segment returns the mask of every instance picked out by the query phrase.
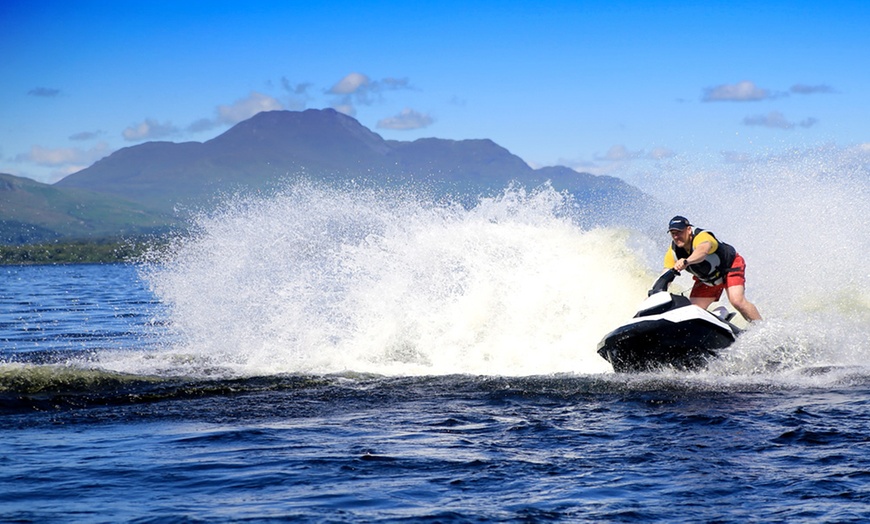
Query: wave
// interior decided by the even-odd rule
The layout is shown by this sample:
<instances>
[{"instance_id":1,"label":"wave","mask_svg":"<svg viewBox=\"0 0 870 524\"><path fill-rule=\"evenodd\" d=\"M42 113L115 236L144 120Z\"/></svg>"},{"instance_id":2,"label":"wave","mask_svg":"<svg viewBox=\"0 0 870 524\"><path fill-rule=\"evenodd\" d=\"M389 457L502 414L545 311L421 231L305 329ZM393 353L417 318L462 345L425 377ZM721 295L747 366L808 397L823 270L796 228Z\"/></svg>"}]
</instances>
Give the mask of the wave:
<instances>
[{"instance_id":1,"label":"wave","mask_svg":"<svg viewBox=\"0 0 870 524\"><path fill-rule=\"evenodd\" d=\"M654 276L642 261L643 238L628 228L585 230L577 225L575 201L547 186L531 192L514 187L469 209L455 203L434 201L402 191L343 190L297 185L267 199L231 202L220 213L200 219L197 234L176 244L160 263L149 267L146 276L160 300L168 306L178 342L165 352L170 360L162 362L153 355L125 370L161 374L182 360L204 367L218 366L236 374L365 372L389 375L453 374L526 375L554 372L605 372L610 366L595 353L595 345L608 327L628 316Z\"/></svg>"},{"instance_id":2,"label":"wave","mask_svg":"<svg viewBox=\"0 0 870 524\"><path fill-rule=\"evenodd\" d=\"M329 383L333 380L312 376L284 376L235 379L171 378L114 372L96 368L86 368L74 363L65 365L5 363L0 366L0 413L51 411L62 409L159 403L167 401L223 397L267 391L283 391L316 387Z\"/></svg>"},{"instance_id":3,"label":"wave","mask_svg":"<svg viewBox=\"0 0 870 524\"><path fill-rule=\"evenodd\" d=\"M293 416L309 416L314 411L351 409L360 404L367 409L422 399L460 399L477 398L494 401L535 397L561 401L599 396L656 394L660 398L683 398L687 395L762 393L799 387L867 387L870 383L870 372L867 368L842 366L815 366L792 370L787 377L767 375L711 378L709 373L687 373L672 371L631 374L599 374L579 375L570 373L514 377L467 375L387 376L348 372L336 374L283 374L238 378L210 378L141 376L73 366L18 364L2 364L0 368L0 415L30 414L35 412L72 413L69 423L88 422L125 417L136 421L164 418L184 420ZM111 408L80 419L74 415L79 409ZM25 417L17 422L28 426L40 421ZM10 419L4 419L4 427L16 422Z\"/></svg>"}]
</instances>

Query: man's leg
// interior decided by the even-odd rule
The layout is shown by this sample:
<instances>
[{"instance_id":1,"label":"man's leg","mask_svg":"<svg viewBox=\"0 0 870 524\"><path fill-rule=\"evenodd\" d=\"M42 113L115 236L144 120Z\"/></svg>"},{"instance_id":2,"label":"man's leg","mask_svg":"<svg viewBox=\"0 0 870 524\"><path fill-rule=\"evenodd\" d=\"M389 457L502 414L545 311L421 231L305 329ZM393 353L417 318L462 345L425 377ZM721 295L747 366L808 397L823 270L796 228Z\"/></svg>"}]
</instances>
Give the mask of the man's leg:
<instances>
[{"instance_id":1,"label":"man's leg","mask_svg":"<svg viewBox=\"0 0 870 524\"><path fill-rule=\"evenodd\" d=\"M745 298L745 288L741 285L736 285L726 288L727 297L732 305L746 320L750 321L761 320L762 318L755 305Z\"/></svg>"},{"instance_id":2,"label":"man's leg","mask_svg":"<svg viewBox=\"0 0 870 524\"><path fill-rule=\"evenodd\" d=\"M707 309L716 299L709 297L690 297L691 303L700 307L703 309Z\"/></svg>"},{"instance_id":3,"label":"man's leg","mask_svg":"<svg viewBox=\"0 0 870 524\"><path fill-rule=\"evenodd\" d=\"M720 298L724 285L708 286L695 279L690 295L690 299L691 303L700 307L703 309L707 309L711 304Z\"/></svg>"}]
</instances>

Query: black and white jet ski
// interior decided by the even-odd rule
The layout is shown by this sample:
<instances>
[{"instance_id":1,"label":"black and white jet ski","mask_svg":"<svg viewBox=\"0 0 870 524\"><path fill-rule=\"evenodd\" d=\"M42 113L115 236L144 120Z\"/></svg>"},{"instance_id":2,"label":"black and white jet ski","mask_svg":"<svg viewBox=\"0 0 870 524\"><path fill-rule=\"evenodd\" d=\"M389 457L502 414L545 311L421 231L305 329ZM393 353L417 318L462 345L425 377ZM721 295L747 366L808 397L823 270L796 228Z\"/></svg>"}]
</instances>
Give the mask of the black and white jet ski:
<instances>
[{"instance_id":1,"label":"black and white jet ski","mask_svg":"<svg viewBox=\"0 0 870 524\"><path fill-rule=\"evenodd\" d=\"M633 319L604 336L598 345L598 354L611 363L616 372L640 372L670 367L683 370L695 370L704 366L709 358L717 356L718 351L732 344L741 330L730 322L735 313L727 314L723 307L718 315L692 304L688 297L669 293L666 288L680 274L672 269L661 276L655 283Z\"/></svg>"}]
</instances>

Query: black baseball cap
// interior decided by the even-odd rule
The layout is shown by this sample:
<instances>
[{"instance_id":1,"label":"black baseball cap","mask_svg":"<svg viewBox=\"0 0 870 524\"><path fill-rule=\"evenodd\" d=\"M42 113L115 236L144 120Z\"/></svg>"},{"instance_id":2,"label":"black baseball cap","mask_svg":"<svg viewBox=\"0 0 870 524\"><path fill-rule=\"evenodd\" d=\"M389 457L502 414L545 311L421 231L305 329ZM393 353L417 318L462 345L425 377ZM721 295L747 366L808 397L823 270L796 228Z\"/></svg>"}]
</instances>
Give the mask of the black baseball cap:
<instances>
[{"instance_id":1,"label":"black baseball cap","mask_svg":"<svg viewBox=\"0 0 870 524\"><path fill-rule=\"evenodd\" d=\"M681 231L692 225L686 217L680 216L675 216L670 220L668 230L670 231L677 230Z\"/></svg>"}]
</instances>

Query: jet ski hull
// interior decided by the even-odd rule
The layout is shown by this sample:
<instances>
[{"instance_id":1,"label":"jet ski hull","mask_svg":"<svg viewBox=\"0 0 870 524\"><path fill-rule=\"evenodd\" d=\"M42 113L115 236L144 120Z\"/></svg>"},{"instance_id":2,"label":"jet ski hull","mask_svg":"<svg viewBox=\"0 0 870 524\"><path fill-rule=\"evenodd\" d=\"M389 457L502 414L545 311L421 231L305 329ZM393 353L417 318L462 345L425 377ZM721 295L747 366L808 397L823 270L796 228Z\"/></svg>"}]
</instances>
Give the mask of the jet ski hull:
<instances>
[{"instance_id":1,"label":"jet ski hull","mask_svg":"<svg viewBox=\"0 0 870 524\"><path fill-rule=\"evenodd\" d=\"M641 372L670 367L682 370L696 370L705 366L709 358L717 356L719 350L733 344L735 337L732 331L711 326L711 322L703 318L685 319L676 322L663 318L650 318L617 328L606 336L599 344L598 354L610 362L616 372Z\"/></svg>"},{"instance_id":2,"label":"jet ski hull","mask_svg":"<svg viewBox=\"0 0 870 524\"><path fill-rule=\"evenodd\" d=\"M692 304L689 298L667 292L667 287L679 273L672 269L664 273L655 283L633 319L604 336L597 348L599 355L611 363L616 372L637 372L648 371L669 367L684 370L695 370L705 366L709 359L718 355L718 351L732 344L740 330L728 321L731 317L723 318Z\"/></svg>"}]
</instances>

